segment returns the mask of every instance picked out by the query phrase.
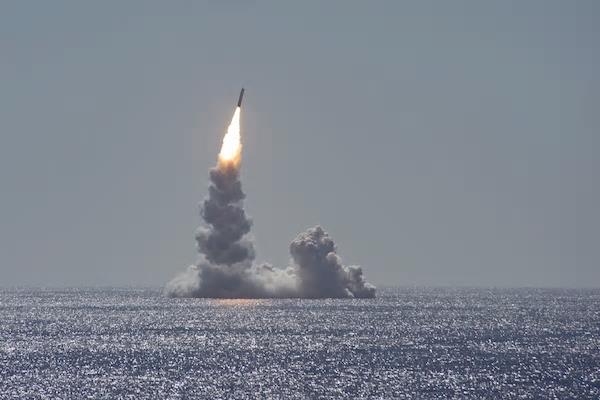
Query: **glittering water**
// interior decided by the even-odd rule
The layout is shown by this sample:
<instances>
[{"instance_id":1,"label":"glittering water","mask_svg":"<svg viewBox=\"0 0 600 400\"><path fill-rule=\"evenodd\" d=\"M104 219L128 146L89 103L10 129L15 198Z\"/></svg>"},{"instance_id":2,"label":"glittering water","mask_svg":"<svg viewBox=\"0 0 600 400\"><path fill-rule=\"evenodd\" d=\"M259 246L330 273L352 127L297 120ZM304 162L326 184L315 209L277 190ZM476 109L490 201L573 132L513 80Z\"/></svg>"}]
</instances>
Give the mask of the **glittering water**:
<instances>
[{"instance_id":1,"label":"glittering water","mask_svg":"<svg viewBox=\"0 0 600 400\"><path fill-rule=\"evenodd\" d=\"M11 290L0 290L0 398L271 398L491 398L600 398L600 290L382 289L375 300L238 300L164 299L158 290L119 289Z\"/></svg>"}]
</instances>

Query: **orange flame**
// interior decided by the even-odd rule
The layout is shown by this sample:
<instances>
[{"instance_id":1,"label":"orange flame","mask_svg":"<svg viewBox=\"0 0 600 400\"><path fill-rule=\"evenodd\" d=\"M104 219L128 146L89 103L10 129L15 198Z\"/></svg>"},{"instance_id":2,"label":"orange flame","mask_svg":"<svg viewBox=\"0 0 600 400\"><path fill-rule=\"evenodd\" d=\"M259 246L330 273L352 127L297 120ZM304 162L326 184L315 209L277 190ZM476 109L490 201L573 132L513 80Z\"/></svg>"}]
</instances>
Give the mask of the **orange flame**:
<instances>
[{"instance_id":1,"label":"orange flame","mask_svg":"<svg viewBox=\"0 0 600 400\"><path fill-rule=\"evenodd\" d=\"M240 131L240 107L237 107L232 118L231 122L223 139L222 146L218 158L218 165L221 169L231 167L238 169L241 162L241 155L242 147Z\"/></svg>"}]
</instances>

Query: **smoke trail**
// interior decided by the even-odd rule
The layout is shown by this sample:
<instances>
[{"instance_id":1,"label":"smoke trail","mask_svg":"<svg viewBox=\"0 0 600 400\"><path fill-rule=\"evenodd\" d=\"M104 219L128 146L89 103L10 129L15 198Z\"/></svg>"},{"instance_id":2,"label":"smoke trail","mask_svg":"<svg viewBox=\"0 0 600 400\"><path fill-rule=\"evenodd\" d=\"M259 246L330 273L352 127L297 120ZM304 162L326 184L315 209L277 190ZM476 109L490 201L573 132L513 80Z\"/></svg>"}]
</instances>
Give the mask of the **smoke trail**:
<instances>
[{"instance_id":1,"label":"smoke trail","mask_svg":"<svg viewBox=\"0 0 600 400\"><path fill-rule=\"evenodd\" d=\"M254 265L255 252L251 240L247 237L252 225L243 208L244 194L239 176L242 148L239 131L240 107L235 112L223 142L217 165L209 171L210 182L208 196L203 203L200 213L206 224L198 230L196 236L199 259L197 263L189 267L170 281L164 289L165 295L173 297L248 298L323 298L327 297L342 298L354 297L361 298L371 298L375 296L375 287L365 281L360 266L342 266L333 241L321 227L311 228L294 239L290 245L293 264L285 269L275 268L267 264Z\"/></svg>"},{"instance_id":2,"label":"smoke trail","mask_svg":"<svg viewBox=\"0 0 600 400\"><path fill-rule=\"evenodd\" d=\"M196 236L199 252L204 255L207 261L212 264L223 265L232 265L238 263L251 263L254 258L254 251L252 243L243 237L251 230L251 220L246 216L242 203L245 196L242 189L238 170L228 166L210 169L210 177L209 196L205 199L202 209L202 217L210 227L200 228Z\"/></svg>"}]
</instances>

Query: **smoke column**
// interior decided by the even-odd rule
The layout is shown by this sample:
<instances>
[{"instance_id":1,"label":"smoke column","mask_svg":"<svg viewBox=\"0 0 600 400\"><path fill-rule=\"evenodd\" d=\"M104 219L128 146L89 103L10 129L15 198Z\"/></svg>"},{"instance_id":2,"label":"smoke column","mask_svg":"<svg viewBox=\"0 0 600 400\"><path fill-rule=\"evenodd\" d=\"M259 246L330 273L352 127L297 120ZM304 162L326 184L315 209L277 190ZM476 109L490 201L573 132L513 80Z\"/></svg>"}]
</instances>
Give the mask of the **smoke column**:
<instances>
[{"instance_id":1,"label":"smoke column","mask_svg":"<svg viewBox=\"0 0 600 400\"><path fill-rule=\"evenodd\" d=\"M326 232L319 226L309 229L295 238L289 246L293 264L284 269L275 268L267 264L257 265L253 263L255 256L253 245L246 235L250 232L252 223L243 209L244 194L239 175L241 163L240 108L238 105L223 141L216 166L209 171L210 182L208 196L202 204L201 215L207 225L198 230L196 237L199 258L197 262L171 280L164 289L165 296L174 297L249 298L369 298L375 297L375 287L365 281L360 266L344 266L336 252L335 244Z\"/></svg>"}]
</instances>

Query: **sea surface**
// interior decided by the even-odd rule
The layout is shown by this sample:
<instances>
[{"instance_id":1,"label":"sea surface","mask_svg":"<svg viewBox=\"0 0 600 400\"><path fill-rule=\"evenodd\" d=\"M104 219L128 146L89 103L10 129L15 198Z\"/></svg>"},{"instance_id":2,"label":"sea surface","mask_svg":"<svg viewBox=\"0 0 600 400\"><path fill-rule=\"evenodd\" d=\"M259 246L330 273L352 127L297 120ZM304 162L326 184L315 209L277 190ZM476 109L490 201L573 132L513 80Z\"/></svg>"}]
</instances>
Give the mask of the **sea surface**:
<instances>
[{"instance_id":1,"label":"sea surface","mask_svg":"<svg viewBox=\"0 0 600 400\"><path fill-rule=\"evenodd\" d=\"M162 298L159 289L0 289L0 399L172 399L349 398L353 399L450 398L579 398L600 399L600 290L524 289L468 289L396 288L380 289L375 300L223 300Z\"/></svg>"}]
</instances>

